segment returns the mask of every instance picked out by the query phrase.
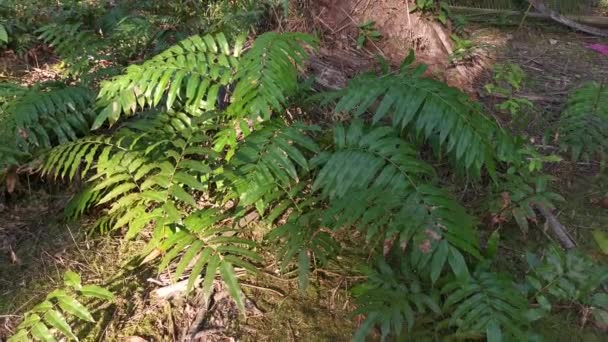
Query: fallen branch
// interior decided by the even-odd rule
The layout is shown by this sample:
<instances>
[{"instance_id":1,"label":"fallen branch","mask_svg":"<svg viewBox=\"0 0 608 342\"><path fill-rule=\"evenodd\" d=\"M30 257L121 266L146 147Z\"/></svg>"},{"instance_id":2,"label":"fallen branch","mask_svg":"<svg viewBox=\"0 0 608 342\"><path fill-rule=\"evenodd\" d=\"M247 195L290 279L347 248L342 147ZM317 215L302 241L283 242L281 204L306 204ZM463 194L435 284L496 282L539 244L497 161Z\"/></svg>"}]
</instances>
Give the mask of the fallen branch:
<instances>
[{"instance_id":1,"label":"fallen branch","mask_svg":"<svg viewBox=\"0 0 608 342\"><path fill-rule=\"evenodd\" d=\"M608 30L606 30L586 25L575 21L547 7L542 0L528 0L531 5L537 10L542 13L547 15L555 21L579 31L587 33L598 36L608 37Z\"/></svg>"},{"instance_id":2,"label":"fallen branch","mask_svg":"<svg viewBox=\"0 0 608 342\"><path fill-rule=\"evenodd\" d=\"M510 17L517 17L524 16L524 13L520 11L497 9L478 8L458 6L448 6L453 13L460 14L476 15L485 17L495 15L500 15ZM576 22L577 23L598 28L608 28L608 17L594 16L568 15L564 15L565 18ZM526 15L530 18L541 19L554 20L549 14L541 12L530 12Z\"/></svg>"},{"instance_id":3,"label":"fallen branch","mask_svg":"<svg viewBox=\"0 0 608 342\"><path fill-rule=\"evenodd\" d=\"M555 237L557 238L561 245L565 250L569 250L575 248L576 244L567 231L564 226L551 211L544 205L540 203L535 203L533 206L544 216L548 225L551 229Z\"/></svg>"}]
</instances>

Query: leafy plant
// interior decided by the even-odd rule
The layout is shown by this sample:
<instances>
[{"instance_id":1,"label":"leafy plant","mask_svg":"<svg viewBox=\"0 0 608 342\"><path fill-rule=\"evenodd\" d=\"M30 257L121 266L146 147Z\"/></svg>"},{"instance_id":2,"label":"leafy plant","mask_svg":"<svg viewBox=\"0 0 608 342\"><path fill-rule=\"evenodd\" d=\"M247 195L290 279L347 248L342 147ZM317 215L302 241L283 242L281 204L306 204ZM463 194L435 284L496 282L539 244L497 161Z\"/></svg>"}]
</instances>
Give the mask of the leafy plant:
<instances>
[{"instance_id":1,"label":"leafy plant","mask_svg":"<svg viewBox=\"0 0 608 342\"><path fill-rule=\"evenodd\" d=\"M455 65L469 62L473 59L476 49L476 45L473 41L459 37L458 35L453 34L450 36L454 44L453 52L449 55L450 63L457 64Z\"/></svg>"},{"instance_id":2,"label":"leafy plant","mask_svg":"<svg viewBox=\"0 0 608 342\"><path fill-rule=\"evenodd\" d=\"M38 149L49 148L73 140L88 133L91 122L94 114L91 109L93 100L91 92L86 88L78 86L46 85L44 84L28 89L7 84L3 87L2 106L2 115L0 119L2 123L0 141L4 142L0 150L0 170L10 165L19 165L24 156L30 155Z\"/></svg>"},{"instance_id":3,"label":"leafy plant","mask_svg":"<svg viewBox=\"0 0 608 342\"><path fill-rule=\"evenodd\" d=\"M379 106L374 106L372 122L377 123L389 117L395 128L409 132L414 136L425 138L437 149L437 153L447 152L458 168L478 173L484 168L493 173L495 168L493 136L504 142L503 134L494 122L483 114L479 105L471 101L465 94L438 81L422 77L425 67L409 68L414 59L411 53L401 67L400 72L381 76L368 73L354 78L344 90L339 91L334 96L339 98L335 111L351 113L355 117L360 117L379 100Z\"/></svg>"},{"instance_id":4,"label":"leafy plant","mask_svg":"<svg viewBox=\"0 0 608 342\"><path fill-rule=\"evenodd\" d=\"M449 283L442 288L441 292L448 295L444 305L444 310L451 310L449 324L459 327L457 333L464 336L473 336L486 335L488 341L515 340L526 340L526 330L529 322L526 316L528 305L526 297L521 293L517 291L512 280L505 275L488 270L482 263L472 276L464 279L458 279Z\"/></svg>"},{"instance_id":5,"label":"leafy plant","mask_svg":"<svg viewBox=\"0 0 608 342\"><path fill-rule=\"evenodd\" d=\"M513 117L521 124L525 123L527 111L533 108L534 104L527 99L516 95L522 88L525 77L524 71L516 64L509 63L496 66L494 70L493 82L485 85L484 88L490 95L497 96L504 100L496 104L496 108L501 111L508 113Z\"/></svg>"},{"instance_id":6,"label":"leafy plant","mask_svg":"<svg viewBox=\"0 0 608 342\"><path fill-rule=\"evenodd\" d=\"M431 0L416 0L415 4L410 7L410 12L420 11L425 14L434 14L437 20L441 22L443 25L447 25L448 20L452 15L447 1Z\"/></svg>"},{"instance_id":7,"label":"leafy plant","mask_svg":"<svg viewBox=\"0 0 608 342\"><path fill-rule=\"evenodd\" d=\"M526 278L532 296L543 310L551 311L551 302L575 302L583 304L594 304L595 293L608 278L608 268L594 262L580 252L574 251L565 252L552 245L542 257L529 253L527 255L527 260L530 271Z\"/></svg>"},{"instance_id":8,"label":"leafy plant","mask_svg":"<svg viewBox=\"0 0 608 342\"><path fill-rule=\"evenodd\" d=\"M442 312L439 301L439 293L436 288L427 293L428 289L424 285L408 267L406 263L402 263L401 267L396 269L391 267L385 261L380 260L375 269L366 270L369 276L367 280L352 290L357 300L358 308L353 314L365 313L366 318L357 331L353 339L357 341L364 341L374 327L379 325L381 332L381 340L385 341L390 336L399 336L406 330L411 331L415 325L416 316L433 314L437 317Z\"/></svg>"},{"instance_id":9,"label":"leafy plant","mask_svg":"<svg viewBox=\"0 0 608 342\"><path fill-rule=\"evenodd\" d=\"M529 233L529 221L538 223L537 215L534 209L535 205L542 205L550 209L555 208L555 203L566 201L562 196L550 190L549 185L554 178L543 173L543 165L547 162L557 162L562 159L556 155L544 156L531 147L527 146L518 150L518 162L513 163L504 173L499 175L499 181L495 184L493 192L495 198L490 204L493 224L500 224L514 220L525 235Z\"/></svg>"},{"instance_id":10,"label":"leafy plant","mask_svg":"<svg viewBox=\"0 0 608 342\"><path fill-rule=\"evenodd\" d=\"M1 24L0 22L0 43L2 43L7 44L9 41L9 36L7 30L2 22Z\"/></svg>"},{"instance_id":11,"label":"leafy plant","mask_svg":"<svg viewBox=\"0 0 608 342\"><path fill-rule=\"evenodd\" d=\"M550 207L561 197L550 190L548 177L542 174L543 163L558 161L555 156L545 156L508 135L463 92L424 76L425 66L415 66L412 52L398 70L358 75L343 90L319 94L333 110L347 114L345 122L321 127L303 124L287 113L299 112L311 85L300 77L317 39L302 33L263 33L249 43L235 33L246 29L224 21L209 22L227 8L259 8L253 1L208 1L188 7L181 2L127 2L108 11L83 5L62 14L38 32L69 65L78 69L60 86L46 84L31 88L5 84L0 87L0 121L8 133L2 151L13 151L0 165L14 167L39 157L41 174L72 181L84 179L83 191L74 196L64 211L73 219L96 207L100 229L147 242L138 260L171 274L173 280L187 279L188 292L202 282L202 291L207 297L218 274L242 312L245 302L238 279L243 273L255 274L263 262L262 249L275 253L282 272L297 270L299 286L303 289L311 282L310 272L338 260L346 248L339 236L348 234L378 261L362 272L368 278L355 287L356 312L366 317L354 338L362 341L377 327L383 340L414 336L418 327L433 324L432 332L455 338L484 338L494 341L526 338L530 322L542 313L530 310L527 294L540 304L540 295L559 294L567 278L577 290L568 292L569 297L599 307L603 299L578 280L582 268L600 272L597 267L562 258L550 267L567 265L574 273L535 268L529 276L543 285L535 292L512 279L490 268L490 259L496 255L498 235L494 235L483 252L477 234L477 221L451 192L453 185L436 171L447 172L447 164L475 184L488 187L492 196L502 194L494 212L500 223L512 217L523 227L536 217L531 207L538 202ZM17 337L47 339L54 329L73 339L62 320L46 318L48 309L88 321L89 315L67 311L60 303L88 291L72 273L65 280L70 292L53 292L41 309L28 316ZM524 73L499 68L489 92L511 96L521 89ZM240 220L255 215L269 226L264 244L254 240ZM449 14L443 2L421 0L413 10L436 11L444 24ZM360 26L359 46L380 37L371 21ZM111 78L101 64L112 64L116 70L135 56L139 61ZM456 42L463 59L473 46L465 39ZM161 51L151 58L145 56L152 51ZM189 35L204 30L213 34Z\"/></svg>"},{"instance_id":12,"label":"leafy plant","mask_svg":"<svg viewBox=\"0 0 608 342\"><path fill-rule=\"evenodd\" d=\"M604 159L608 132L608 128L606 119L608 116L607 104L608 94L608 87L604 84L592 83L588 83L574 91L570 96L565 110L561 115L558 127L558 135L556 140L558 141L562 150L570 153L573 160L586 159L590 159L597 155Z\"/></svg>"},{"instance_id":13,"label":"leafy plant","mask_svg":"<svg viewBox=\"0 0 608 342\"><path fill-rule=\"evenodd\" d=\"M17 328L16 333L7 340L10 342L38 340L43 341L56 341L56 337L60 336L69 340L79 340L73 331L71 326L80 321L89 322L96 322L87 307L83 305L79 299L84 298L91 298L100 300L105 302L114 300L114 295L106 289L96 285L84 285L82 284L80 275L72 271L67 271L64 275L64 288L55 290L49 293L44 301L36 305L26 313L24 318ZM72 317L71 324L66 317Z\"/></svg>"},{"instance_id":14,"label":"leafy plant","mask_svg":"<svg viewBox=\"0 0 608 342\"><path fill-rule=\"evenodd\" d=\"M370 20L364 23L357 25L359 33L357 39L357 49L361 49L367 41L371 41L371 42L380 40L382 36L380 32L376 30L375 26L375 22Z\"/></svg>"}]
</instances>

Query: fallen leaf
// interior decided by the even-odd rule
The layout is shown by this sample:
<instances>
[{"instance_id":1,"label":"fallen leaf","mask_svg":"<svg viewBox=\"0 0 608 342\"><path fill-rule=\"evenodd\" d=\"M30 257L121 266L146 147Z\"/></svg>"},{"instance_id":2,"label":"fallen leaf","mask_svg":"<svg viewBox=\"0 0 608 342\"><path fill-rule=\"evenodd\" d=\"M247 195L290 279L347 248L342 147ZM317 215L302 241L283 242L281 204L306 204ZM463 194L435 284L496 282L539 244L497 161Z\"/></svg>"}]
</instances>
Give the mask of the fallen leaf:
<instances>
[{"instance_id":1,"label":"fallen leaf","mask_svg":"<svg viewBox=\"0 0 608 342\"><path fill-rule=\"evenodd\" d=\"M159 249L155 249L143 259L140 265L143 265L155 259L162 254L160 250Z\"/></svg>"},{"instance_id":2,"label":"fallen leaf","mask_svg":"<svg viewBox=\"0 0 608 342\"><path fill-rule=\"evenodd\" d=\"M17 175L14 169L10 169L12 170L7 171L6 178L6 189L9 194L14 192L15 190L18 179Z\"/></svg>"}]
</instances>

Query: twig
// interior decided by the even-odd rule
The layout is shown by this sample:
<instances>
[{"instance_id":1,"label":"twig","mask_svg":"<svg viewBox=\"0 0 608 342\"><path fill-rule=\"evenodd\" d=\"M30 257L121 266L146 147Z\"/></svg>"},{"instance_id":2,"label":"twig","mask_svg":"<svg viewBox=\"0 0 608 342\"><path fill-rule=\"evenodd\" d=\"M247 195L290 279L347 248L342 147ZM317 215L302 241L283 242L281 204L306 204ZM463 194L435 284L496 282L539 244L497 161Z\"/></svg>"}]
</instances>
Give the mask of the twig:
<instances>
[{"instance_id":1,"label":"twig","mask_svg":"<svg viewBox=\"0 0 608 342\"><path fill-rule=\"evenodd\" d=\"M563 225L557 218L544 204L540 203L534 203L533 206L538 209L547 221L547 223L552 230L556 238L557 238L564 249L569 250L575 248L576 244L573 239L572 239Z\"/></svg>"},{"instance_id":2,"label":"twig","mask_svg":"<svg viewBox=\"0 0 608 342\"><path fill-rule=\"evenodd\" d=\"M285 295L285 294L277 290L271 288L259 286L242 282L241 281L240 285L246 287L248 287L260 290L271 292L280 296L280 297L284 297Z\"/></svg>"}]
</instances>

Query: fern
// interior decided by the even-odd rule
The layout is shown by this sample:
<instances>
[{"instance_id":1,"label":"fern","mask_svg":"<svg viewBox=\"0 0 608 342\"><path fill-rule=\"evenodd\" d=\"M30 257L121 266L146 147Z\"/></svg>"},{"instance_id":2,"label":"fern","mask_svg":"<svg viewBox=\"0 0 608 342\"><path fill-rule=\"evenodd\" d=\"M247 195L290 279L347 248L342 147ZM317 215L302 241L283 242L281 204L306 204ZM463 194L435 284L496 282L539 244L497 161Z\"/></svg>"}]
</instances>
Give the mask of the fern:
<instances>
[{"instance_id":1,"label":"fern","mask_svg":"<svg viewBox=\"0 0 608 342\"><path fill-rule=\"evenodd\" d=\"M259 256L250 250L252 242L238 237L236 232L218 223L223 216L215 210L197 210L199 206L193 192L210 190L207 182L212 176L212 166L221 158L207 146L212 142L206 131L211 128L207 123L211 116L190 117L182 113L153 115L150 119L143 119L126 126L117 132L114 137L91 137L58 147L51 152L43 168L43 172L71 179L77 171L84 175L94 168L94 174L89 179L91 186L71 204L71 213L82 213L89 206L110 204L102 223L114 229L128 227L125 238L133 238L146 228L151 226L153 238L143 253L148 258L154 259L158 250L164 253L159 270L164 270L174 259L177 264L175 279L179 279L189 265L192 269L188 289L192 288L197 277L206 266L204 286L206 295L218 269L230 292L242 309L244 304L234 271L234 266L242 267L253 272L256 268L246 260L260 261Z\"/></svg>"},{"instance_id":2,"label":"fern","mask_svg":"<svg viewBox=\"0 0 608 342\"><path fill-rule=\"evenodd\" d=\"M373 111L373 122L378 123L390 115L394 127L407 130L416 136L424 137L436 147L443 147L457 162L458 167L479 172L484 166L493 173L495 161L495 155L493 141L497 136L502 140L504 133L497 128L496 124L483 114L479 105L473 102L463 93L440 82L420 76L425 69L418 68L412 71L408 66L413 60L413 53L406 60L399 73L378 76L370 73L359 76L352 80L345 89L335 94L339 99L334 110L352 113L354 117L359 117L367 111Z\"/></svg>"},{"instance_id":3,"label":"fern","mask_svg":"<svg viewBox=\"0 0 608 342\"><path fill-rule=\"evenodd\" d=\"M514 340L526 340L526 330L529 323L526 317L528 303L523 294L516 290L515 285L512 280L502 274L487 270L482 263L471 277L451 282L444 286L441 291L448 296L444 304L444 311L450 312L449 324L458 327L457 333L466 336L486 335L489 341Z\"/></svg>"},{"instance_id":4,"label":"fern","mask_svg":"<svg viewBox=\"0 0 608 342\"><path fill-rule=\"evenodd\" d=\"M193 265L187 286L188 292L193 288L197 278L204 269L205 276L202 284L203 293L206 297L211 294L211 287L217 271L228 286L228 290L240 309L244 312L244 298L237 281L234 266L240 267L254 274L257 272L257 268L247 260L258 262L262 261L261 257L251 249L256 245L251 241L237 237L238 231L221 225L219 221L224 218L214 209L196 211L183 221L183 230L179 230L169 236L158 248L164 255L160 263L159 271L163 271L173 260L178 259L174 276L174 280L178 280L188 266ZM181 252L185 253L178 257Z\"/></svg>"},{"instance_id":5,"label":"fern","mask_svg":"<svg viewBox=\"0 0 608 342\"><path fill-rule=\"evenodd\" d=\"M90 108L92 101L92 95L90 91L79 86L59 87L50 87L40 86L29 89L7 85L0 95L2 100L0 118L3 146L0 147L0 169L7 165L19 165L25 156L31 155L36 149L47 148L76 139L88 133L92 116Z\"/></svg>"},{"instance_id":6,"label":"fern","mask_svg":"<svg viewBox=\"0 0 608 342\"><path fill-rule=\"evenodd\" d=\"M92 94L88 89L76 86L61 88L52 88L48 90L31 90L17 101L13 102L6 110L16 117L17 128L20 136L35 146L50 147L57 143L65 143L89 132L91 114L90 107L92 103Z\"/></svg>"},{"instance_id":7,"label":"fern","mask_svg":"<svg viewBox=\"0 0 608 342\"><path fill-rule=\"evenodd\" d=\"M608 278L608 267L597 264L580 253L575 251L564 252L552 245L547 251L542 260L536 255L528 253L527 258L530 272L526 277L526 282L530 286L531 294L544 310L550 311L552 301L576 302L590 304L592 295Z\"/></svg>"},{"instance_id":8,"label":"fern","mask_svg":"<svg viewBox=\"0 0 608 342\"><path fill-rule=\"evenodd\" d=\"M367 230L370 238L383 229L387 239L397 234L400 243L407 244L412 239L421 245L418 251L425 255L417 258L420 267L427 266L444 236L453 245L478 257L477 239L474 232L474 220L466 214L465 210L444 191L431 185L430 178L434 173L431 167L417 159L414 150L398 136L393 128L381 126L366 130L360 122L355 122L347 128L339 125L334 130L334 152L326 151L312 161L321 168L314 181L313 190L320 190L323 196L329 199L328 220L335 229L351 225ZM441 257L441 267L447 259L446 255ZM456 249L451 249L453 254L460 254Z\"/></svg>"},{"instance_id":9,"label":"fern","mask_svg":"<svg viewBox=\"0 0 608 342\"><path fill-rule=\"evenodd\" d=\"M93 127L98 129L106 120L111 124L115 123L122 115L133 115L137 109L156 107L163 99L167 109L172 109L177 98L186 100L180 105L191 113L195 113L200 109L215 109L220 88L228 85L233 79L233 71L238 65L237 58L241 52L243 41L239 38L232 48L222 33L216 35L194 36L185 40L145 62L141 65L132 65L127 68L126 73L103 83L99 95L99 105L102 109L97 118Z\"/></svg>"},{"instance_id":10,"label":"fern","mask_svg":"<svg viewBox=\"0 0 608 342\"><path fill-rule=\"evenodd\" d=\"M573 160L578 160L581 158L590 159L597 155L605 158L608 141L608 86L604 84L592 83L587 84L576 90L570 96L565 110L561 115L558 130L558 140L562 150L570 152Z\"/></svg>"},{"instance_id":11,"label":"fern","mask_svg":"<svg viewBox=\"0 0 608 342\"><path fill-rule=\"evenodd\" d=\"M322 267L328 264L329 260L337 255L340 249L339 245L333 238L331 233L326 230L322 229L321 222L320 213L314 210L300 216L296 216L281 226L271 231L266 237L280 246L277 251L277 255L279 259L282 273L286 271L289 265L297 260L297 266L299 287L303 290L307 288L309 281L309 273L313 265L318 267Z\"/></svg>"},{"instance_id":12,"label":"fern","mask_svg":"<svg viewBox=\"0 0 608 342\"><path fill-rule=\"evenodd\" d=\"M259 36L251 48L243 57L239 67L239 71L236 76L237 84L232 99L232 103L228 111L231 115L241 116L245 115L254 119L260 117L265 120L270 119L272 111L281 112L287 103L287 97L293 94L297 88L298 74L297 67L302 65L309 56L303 46L306 44L314 46L316 42L311 36L299 33L287 33L281 34L270 32Z\"/></svg>"},{"instance_id":13,"label":"fern","mask_svg":"<svg viewBox=\"0 0 608 342\"><path fill-rule=\"evenodd\" d=\"M420 281L404 262L398 269L391 268L384 260L379 260L376 268L367 272L369 277L365 282L359 285L352 290L356 298L358 307L354 314L366 313L366 318L354 335L354 341L365 341L374 326L379 325L381 333L381 340L385 341L390 336L398 337L403 334L406 326L409 332L414 326L417 314L419 316L431 313L437 315L441 313L438 292L434 290L427 294Z\"/></svg>"},{"instance_id":14,"label":"fern","mask_svg":"<svg viewBox=\"0 0 608 342\"><path fill-rule=\"evenodd\" d=\"M269 203L277 199L277 194L281 197L288 196L297 187L301 177L310 171L310 167L308 159L304 153L312 153L319 152L319 146L305 134L315 129L301 125L288 126L277 121L270 121L259 128L240 143L234 157L229 164L231 173L224 175L230 178L241 206L247 206L255 204L260 212L263 214Z\"/></svg>"},{"instance_id":15,"label":"fern","mask_svg":"<svg viewBox=\"0 0 608 342\"><path fill-rule=\"evenodd\" d=\"M94 62L100 58L100 51L104 45L100 36L93 31L85 28L79 23L74 24L62 23L53 23L44 26L37 30L38 38L45 43L49 44L64 61L67 65L71 74L79 75L87 72L95 66Z\"/></svg>"},{"instance_id":16,"label":"fern","mask_svg":"<svg viewBox=\"0 0 608 342\"><path fill-rule=\"evenodd\" d=\"M65 288L61 289L57 289L48 294L45 300L35 306L29 311L25 315L24 319L19 325L15 334L7 340L11 342L28 341L34 339L42 341L56 341L56 336L73 340L78 340L71 327L66 316L68 315L73 317L73 321L95 322L90 312L77 298L93 298L105 301L112 301L114 297L112 293L105 289L96 285L82 285L80 275L72 271L67 271L64 275L64 280Z\"/></svg>"},{"instance_id":17,"label":"fern","mask_svg":"<svg viewBox=\"0 0 608 342\"><path fill-rule=\"evenodd\" d=\"M50 152L42 172L72 179L83 162L82 176L86 174L96 161L94 176L89 179L97 184L90 190L99 194L88 197L97 199L94 204L112 203L109 212L116 220L114 227L116 229L128 224L130 229L126 237L133 237L150 221L160 215L168 220L166 224L178 222L181 218L175 204L169 200L174 198L184 205L196 208L196 201L184 188L195 190L203 190L206 186L197 178L211 171L203 160L211 151L200 146L210 139L205 134L205 126L198 125L200 120L194 120L183 114L176 113L171 115L162 115L155 120L145 120L127 127L117 134L115 138L101 136L83 139L70 144L65 144ZM155 204L159 208L143 216L149 221L144 221L140 215L146 212L151 204ZM78 207L83 208L93 203L83 202ZM141 133L137 127L147 130Z\"/></svg>"}]
</instances>

